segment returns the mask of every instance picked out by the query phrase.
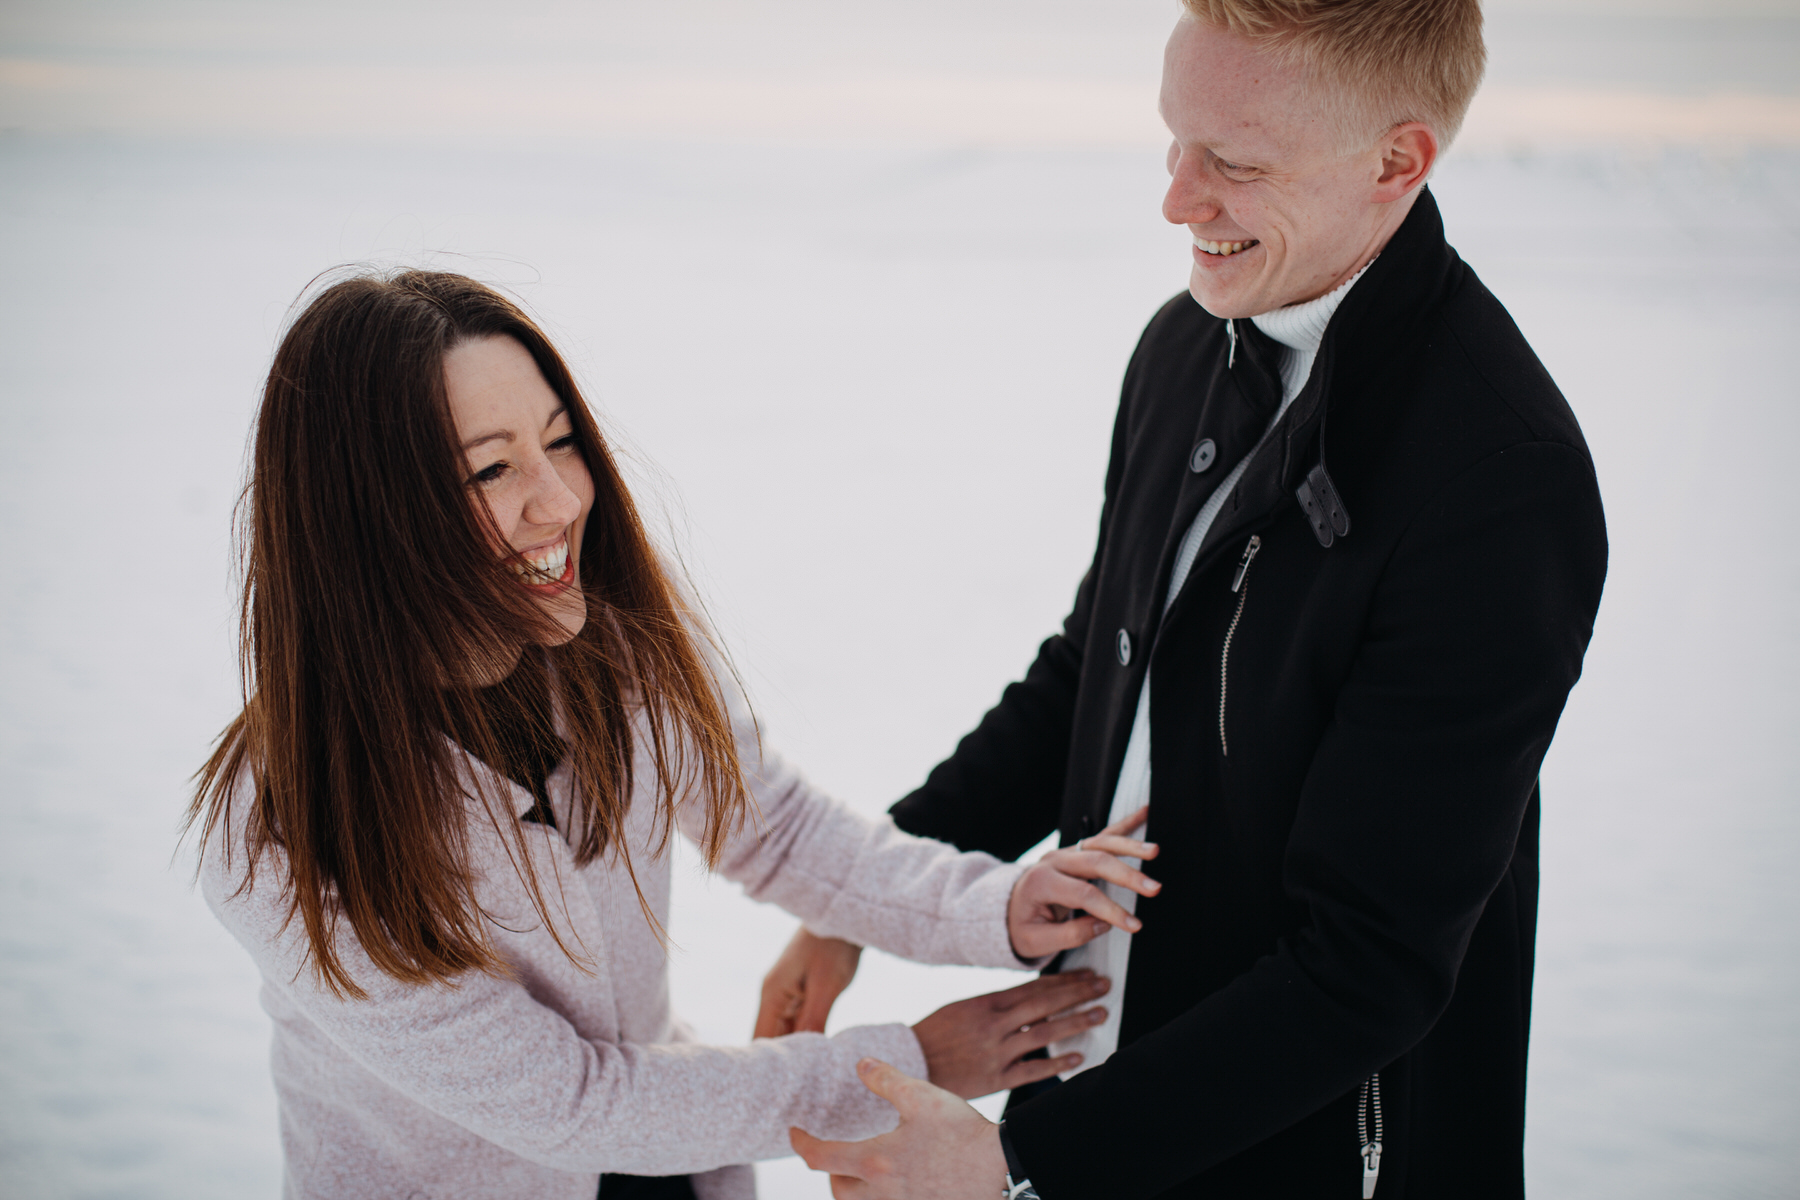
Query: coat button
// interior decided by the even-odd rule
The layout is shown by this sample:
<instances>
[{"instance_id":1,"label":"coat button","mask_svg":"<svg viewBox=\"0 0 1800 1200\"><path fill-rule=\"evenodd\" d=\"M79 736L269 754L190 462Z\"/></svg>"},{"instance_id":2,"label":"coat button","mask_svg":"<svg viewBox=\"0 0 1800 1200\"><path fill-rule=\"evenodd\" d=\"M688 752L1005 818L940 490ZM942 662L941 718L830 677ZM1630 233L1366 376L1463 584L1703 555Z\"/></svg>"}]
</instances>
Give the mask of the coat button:
<instances>
[{"instance_id":1,"label":"coat button","mask_svg":"<svg viewBox=\"0 0 1800 1200\"><path fill-rule=\"evenodd\" d=\"M1130 635L1127 630L1121 628L1118 632L1116 645L1118 659L1122 665L1129 665L1132 648Z\"/></svg>"},{"instance_id":2,"label":"coat button","mask_svg":"<svg viewBox=\"0 0 1800 1200\"><path fill-rule=\"evenodd\" d=\"M1191 454L1189 462L1190 470L1196 474L1203 473L1209 469L1216 459L1216 446L1213 440L1209 438L1203 440L1195 446Z\"/></svg>"}]
</instances>

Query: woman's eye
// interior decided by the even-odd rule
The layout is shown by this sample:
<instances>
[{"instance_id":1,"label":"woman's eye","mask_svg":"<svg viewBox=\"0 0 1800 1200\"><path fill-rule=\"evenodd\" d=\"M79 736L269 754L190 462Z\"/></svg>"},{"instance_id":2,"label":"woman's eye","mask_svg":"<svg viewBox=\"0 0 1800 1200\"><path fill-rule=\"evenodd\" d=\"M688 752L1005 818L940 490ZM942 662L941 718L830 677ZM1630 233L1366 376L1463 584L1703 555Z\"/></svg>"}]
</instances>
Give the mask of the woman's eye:
<instances>
[{"instance_id":1,"label":"woman's eye","mask_svg":"<svg viewBox=\"0 0 1800 1200\"><path fill-rule=\"evenodd\" d=\"M548 448L551 452L563 452L575 449L578 443L575 435L571 433L552 442Z\"/></svg>"},{"instance_id":2,"label":"woman's eye","mask_svg":"<svg viewBox=\"0 0 1800 1200\"><path fill-rule=\"evenodd\" d=\"M471 478L471 482L478 485L486 485L497 481L505 472L506 466L505 462L497 462L475 473Z\"/></svg>"}]
</instances>

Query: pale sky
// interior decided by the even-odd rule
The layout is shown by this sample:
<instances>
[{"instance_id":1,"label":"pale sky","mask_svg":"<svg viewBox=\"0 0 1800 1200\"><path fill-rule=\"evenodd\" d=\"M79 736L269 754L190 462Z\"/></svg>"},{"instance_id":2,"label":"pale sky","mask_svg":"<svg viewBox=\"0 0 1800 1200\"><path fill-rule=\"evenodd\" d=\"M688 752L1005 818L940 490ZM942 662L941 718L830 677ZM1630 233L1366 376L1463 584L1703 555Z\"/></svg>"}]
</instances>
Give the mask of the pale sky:
<instances>
[{"instance_id":1,"label":"pale sky","mask_svg":"<svg viewBox=\"0 0 1800 1200\"><path fill-rule=\"evenodd\" d=\"M631 137L850 142L872 138L1033 145L1148 145L1164 136L1153 110L1161 43L1178 7L1170 0L913 0L881 7L833 0L521 0L501 10L483 0L12 0L0 16L0 128L52 132L273 137ZM1500 0L1489 5L1490 72L1464 142L1488 147L1590 141L1800 145L1800 0Z\"/></svg>"}]
</instances>

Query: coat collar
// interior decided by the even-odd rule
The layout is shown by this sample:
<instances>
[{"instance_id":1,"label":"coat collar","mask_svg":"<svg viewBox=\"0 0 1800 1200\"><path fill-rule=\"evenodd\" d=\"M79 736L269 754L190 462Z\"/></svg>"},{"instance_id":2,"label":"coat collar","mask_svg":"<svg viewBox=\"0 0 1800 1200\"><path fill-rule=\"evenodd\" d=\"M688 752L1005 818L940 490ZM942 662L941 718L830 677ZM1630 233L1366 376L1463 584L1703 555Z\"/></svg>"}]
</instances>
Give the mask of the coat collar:
<instances>
[{"instance_id":1,"label":"coat collar","mask_svg":"<svg viewBox=\"0 0 1800 1200\"><path fill-rule=\"evenodd\" d=\"M1223 543L1235 543L1287 501L1297 500L1323 546L1349 533L1356 498L1339 490L1328 468L1328 417L1342 429L1356 427L1359 440L1370 435L1368 426L1381 424L1382 397L1399 389L1384 383L1407 362L1402 348L1415 341L1431 313L1460 282L1466 269L1444 239L1442 217L1428 188L1421 191L1406 219L1336 310L1328 324L1310 375L1296 399L1265 439L1232 498L1218 516L1200 548L1194 574L1205 568ZM1273 416L1281 397L1280 363L1284 348L1248 320L1236 322L1237 348L1222 374L1252 408ZM1180 529L1192 514L1184 509Z\"/></svg>"},{"instance_id":2,"label":"coat collar","mask_svg":"<svg viewBox=\"0 0 1800 1200\"><path fill-rule=\"evenodd\" d=\"M1321 360L1330 353L1329 391L1337 393L1357 390L1382 371L1392 369L1395 345L1409 341L1422 320L1460 283L1465 266L1446 242L1441 214L1429 189L1422 189L1409 215L1368 269L1363 279L1347 294L1328 325L1320 351ZM1327 374L1315 367L1315 378Z\"/></svg>"}]
</instances>

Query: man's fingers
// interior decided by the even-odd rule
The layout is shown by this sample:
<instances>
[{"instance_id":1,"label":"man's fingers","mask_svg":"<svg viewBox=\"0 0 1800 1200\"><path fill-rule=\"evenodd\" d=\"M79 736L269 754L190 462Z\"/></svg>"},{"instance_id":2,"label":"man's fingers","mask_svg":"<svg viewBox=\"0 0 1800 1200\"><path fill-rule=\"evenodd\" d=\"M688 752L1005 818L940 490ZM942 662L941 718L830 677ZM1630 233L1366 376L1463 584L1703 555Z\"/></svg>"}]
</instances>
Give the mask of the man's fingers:
<instances>
[{"instance_id":1,"label":"man's fingers","mask_svg":"<svg viewBox=\"0 0 1800 1200\"><path fill-rule=\"evenodd\" d=\"M835 1176L843 1176L860 1179L866 1143L826 1141L815 1137L798 1127L790 1127L789 1140L796 1154L813 1170L826 1172Z\"/></svg>"},{"instance_id":2,"label":"man's fingers","mask_svg":"<svg viewBox=\"0 0 1800 1200\"><path fill-rule=\"evenodd\" d=\"M1130 834L1140 828L1147 822L1150 808L1146 805L1135 812L1115 823L1103 828L1097 836L1118 835Z\"/></svg>"},{"instance_id":3,"label":"man's fingers","mask_svg":"<svg viewBox=\"0 0 1800 1200\"><path fill-rule=\"evenodd\" d=\"M752 1038L761 1039L782 1037L794 1031L790 1023L783 1021L780 1017L766 1009L759 1012Z\"/></svg>"},{"instance_id":4,"label":"man's fingers","mask_svg":"<svg viewBox=\"0 0 1800 1200\"><path fill-rule=\"evenodd\" d=\"M860 1079L869 1090L891 1103L904 1119L910 1117L923 1097L918 1089L931 1086L905 1074L886 1062L872 1058L864 1058L857 1063L857 1071Z\"/></svg>"},{"instance_id":5,"label":"man's fingers","mask_svg":"<svg viewBox=\"0 0 1800 1200\"><path fill-rule=\"evenodd\" d=\"M854 1177L841 1175L831 1175L829 1179L829 1187L834 1200L864 1200L873 1193L872 1186L860 1179Z\"/></svg>"},{"instance_id":6,"label":"man's fingers","mask_svg":"<svg viewBox=\"0 0 1800 1200\"><path fill-rule=\"evenodd\" d=\"M841 990L830 987L815 979L809 977L800 1002L798 1012L793 1021L793 1031L823 1033L831 1010Z\"/></svg>"},{"instance_id":7,"label":"man's fingers","mask_svg":"<svg viewBox=\"0 0 1800 1200\"><path fill-rule=\"evenodd\" d=\"M760 1003L752 1038L764 1038L777 1037L793 1032L793 1019L799 1007L799 999L785 988L766 982L762 990Z\"/></svg>"}]
</instances>

